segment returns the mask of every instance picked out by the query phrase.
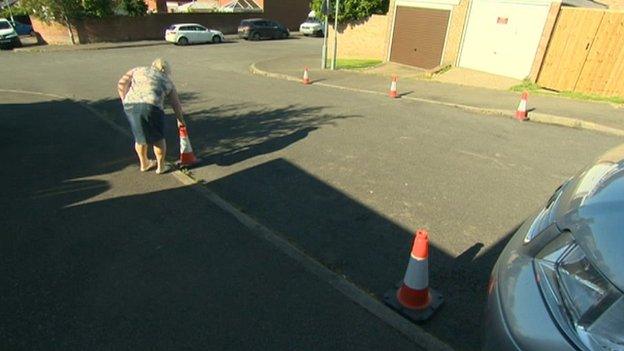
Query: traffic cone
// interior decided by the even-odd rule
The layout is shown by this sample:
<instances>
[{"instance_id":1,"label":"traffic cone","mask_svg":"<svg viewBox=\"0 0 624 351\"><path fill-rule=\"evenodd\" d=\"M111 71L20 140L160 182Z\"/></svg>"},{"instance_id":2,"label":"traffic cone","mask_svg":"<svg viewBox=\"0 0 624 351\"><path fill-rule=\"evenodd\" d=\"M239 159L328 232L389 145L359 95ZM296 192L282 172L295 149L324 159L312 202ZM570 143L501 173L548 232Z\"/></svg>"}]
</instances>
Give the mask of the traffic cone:
<instances>
[{"instance_id":1,"label":"traffic cone","mask_svg":"<svg viewBox=\"0 0 624 351\"><path fill-rule=\"evenodd\" d=\"M524 91L521 96L521 99L516 112L515 118L520 121L525 121L528 119L527 112L527 108L528 92Z\"/></svg>"},{"instance_id":2,"label":"traffic cone","mask_svg":"<svg viewBox=\"0 0 624 351\"><path fill-rule=\"evenodd\" d=\"M393 76L390 88L389 97L392 98L396 98L398 97L397 90L397 79L399 79L395 76Z\"/></svg>"},{"instance_id":3,"label":"traffic cone","mask_svg":"<svg viewBox=\"0 0 624 351\"><path fill-rule=\"evenodd\" d=\"M419 229L416 233L409 261L403 281L397 284L398 289L393 289L387 292L384 296L385 303L406 317L414 321L423 321L431 317L435 310L443 303L443 296L429 287L428 274L428 256L429 251L428 232L424 229Z\"/></svg>"},{"instance_id":4,"label":"traffic cone","mask_svg":"<svg viewBox=\"0 0 624 351\"><path fill-rule=\"evenodd\" d=\"M186 127L187 126L179 126L180 146L180 157L179 164L182 166L189 166L194 164L198 162L198 160L194 155Z\"/></svg>"},{"instance_id":5,"label":"traffic cone","mask_svg":"<svg viewBox=\"0 0 624 351\"><path fill-rule=\"evenodd\" d=\"M306 68L305 66L304 70L302 82L305 85L307 85L311 83L310 79L309 78L309 74L307 66Z\"/></svg>"}]
</instances>

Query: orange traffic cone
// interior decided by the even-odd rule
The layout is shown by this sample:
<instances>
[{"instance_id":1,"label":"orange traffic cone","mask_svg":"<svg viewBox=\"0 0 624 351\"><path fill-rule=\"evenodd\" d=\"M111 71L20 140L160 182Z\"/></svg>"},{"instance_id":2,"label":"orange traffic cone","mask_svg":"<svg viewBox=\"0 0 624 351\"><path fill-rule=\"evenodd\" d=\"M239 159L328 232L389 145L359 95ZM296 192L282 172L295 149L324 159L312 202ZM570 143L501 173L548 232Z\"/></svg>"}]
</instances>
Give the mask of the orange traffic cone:
<instances>
[{"instance_id":1,"label":"orange traffic cone","mask_svg":"<svg viewBox=\"0 0 624 351\"><path fill-rule=\"evenodd\" d=\"M528 92L524 91L521 96L521 99L517 109L515 117L516 119L521 121L525 121L528 119L527 112L527 108Z\"/></svg>"},{"instance_id":2,"label":"orange traffic cone","mask_svg":"<svg viewBox=\"0 0 624 351\"><path fill-rule=\"evenodd\" d=\"M186 127L187 126L179 126L180 146L180 157L179 164L182 166L189 166L194 164L198 162L198 160L194 155Z\"/></svg>"},{"instance_id":3,"label":"orange traffic cone","mask_svg":"<svg viewBox=\"0 0 624 351\"><path fill-rule=\"evenodd\" d=\"M428 233L425 229L419 229L416 233L407 269L403 280L399 285L398 289L393 289L387 292L384 296L385 303L405 316L415 321L423 321L431 317L433 313L443 302L443 296L429 287L428 274L428 254L429 250Z\"/></svg>"},{"instance_id":4,"label":"orange traffic cone","mask_svg":"<svg viewBox=\"0 0 624 351\"><path fill-rule=\"evenodd\" d=\"M308 68L306 67L305 66L304 70L302 82L305 85L307 85L311 83L309 76Z\"/></svg>"},{"instance_id":5,"label":"orange traffic cone","mask_svg":"<svg viewBox=\"0 0 624 351\"><path fill-rule=\"evenodd\" d=\"M393 76L390 88L389 97L392 98L396 98L398 97L397 88L397 82L398 78L395 76Z\"/></svg>"}]
</instances>

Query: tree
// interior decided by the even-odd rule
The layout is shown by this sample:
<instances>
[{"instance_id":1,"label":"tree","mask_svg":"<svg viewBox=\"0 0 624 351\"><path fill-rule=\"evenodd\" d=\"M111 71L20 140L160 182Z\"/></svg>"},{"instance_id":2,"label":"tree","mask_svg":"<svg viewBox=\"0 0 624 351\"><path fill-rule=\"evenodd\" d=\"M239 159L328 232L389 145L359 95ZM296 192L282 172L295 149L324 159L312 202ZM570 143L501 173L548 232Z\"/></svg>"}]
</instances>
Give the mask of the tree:
<instances>
[{"instance_id":1,"label":"tree","mask_svg":"<svg viewBox=\"0 0 624 351\"><path fill-rule=\"evenodd\" d=\"M148 6L144 0L120 0L119 6L122 11L127 13L130 16L141 16L147 14Z\"/></svg>"},{"instance_id":2,"label":"tree","mask_svg":"<svg viewBox=\"0 0 624 351\"><path fill-rule=\"evenodd\" d=\"M384 14L388 12L389 0L340 0L340 4L338 20L341 23L362 20L374 14ZM322 12L321 11L322 5L324 0L312 0L311 5L311 9L315 11L320 16ZM330 17L333 18L336 0L330 0L330 8L331 12Z\"/></svg>"},{"instance_id":3,"label":"tree","mask_svg":"<svg viewBox=\"0 0 624 351\"><path fill-rule=\"evenodd\" d=\"M75 39L73 33L71 22L71 19L78 18L84 15L84 9L82 0L22 0L21 5L31 14L45 22L56 22L64 24L67 27L72 44L75 44Z\"/></svg>"},{"instance_id":4,"label":"tree","mask_svg":"<svg viewBox=\"0 0 624 351\"><path fill-rule=\"evenodd\" d=\"M101 18L113 15L113 3L109 0L82 0L84 9L84 14L88 17L92 17Z\"/></svg>"}]
</instances>

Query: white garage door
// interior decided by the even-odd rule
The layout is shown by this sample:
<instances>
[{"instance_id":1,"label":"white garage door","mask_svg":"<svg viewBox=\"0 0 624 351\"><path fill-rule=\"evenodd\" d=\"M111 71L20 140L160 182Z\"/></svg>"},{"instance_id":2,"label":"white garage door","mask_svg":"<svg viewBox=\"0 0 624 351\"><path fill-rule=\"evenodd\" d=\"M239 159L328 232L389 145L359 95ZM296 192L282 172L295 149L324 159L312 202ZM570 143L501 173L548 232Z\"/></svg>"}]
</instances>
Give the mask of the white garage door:
<instances>
[{"instance_id":1,"label":"white garage door","mask_svg":"<svg viewBox=\"0 0 624 351\"><path fill-rule=\"evenodd\" d=\"M507 2L487 0L473 0L459 62L459 66L520 79L527 77L530 73L548 14L550 3L537 3Z\"/></svg>"}]
</instances>

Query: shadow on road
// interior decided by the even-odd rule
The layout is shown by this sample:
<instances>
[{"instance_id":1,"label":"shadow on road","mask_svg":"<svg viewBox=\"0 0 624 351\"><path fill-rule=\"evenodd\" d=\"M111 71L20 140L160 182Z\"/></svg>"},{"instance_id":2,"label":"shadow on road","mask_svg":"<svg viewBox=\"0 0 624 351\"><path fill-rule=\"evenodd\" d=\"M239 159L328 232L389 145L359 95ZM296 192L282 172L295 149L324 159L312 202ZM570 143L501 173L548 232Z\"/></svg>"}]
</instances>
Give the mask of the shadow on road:
<instances>
[{"instance_id":1,"label":"shadow on road","mask_svg":"<svg viewBox=\"0 0 624 351\"><path fill-rule=\"evenodd\" d=\"M353 199L284 159L277 159L207 184L209 188L270 228L274 229L294 244L332 269L380 299L386 291L403 278L411 247L412 233L416 228L402 228L387 218ZM505 235L503 239L491 248L477 256L484 244L478 243L456 259L432 244L430 255L430 284L442 292L446 299L445 305L433 319L422 326L430 332L459 350L474 349L479 344L482 316L490 271L498 255L515 229ZM430 233L433 240L444 233Z\"/></svg>"},{"instance_id":2,"label":"shadow on road","mask_svg":"<svg viewBox=\"0 0 624 351\"><path fill-rule=\"evenodd\" d=\"M190 192L183 188L95 199L112 190L108 182L96 178L120 171L136 163L131 152L131 141L119 136L105 124L89 117L71 101L51 101L26 104L0 104L0 149L14 167L5 168L0 177L5 185L1 207L3 233L0 239L1 299L5 316L0 323L2 349L49 347L51 340L62 349L139 348L154 344L163 349L178 348L182 339L189 348L253 346L272 350L280 343L289 348L313 336L320 348L359 342L361 347L384 349L357 327L339 325L340 308L307 303L306 299L324 284L305 286L300 270L266 244L257 243L228 216L212 216L213 205L189 201ZM277 159L209 183L205 186L332 269L380 299L385 291L402 279L408 259L413 228L404 228L284 159ZM230 165L251 157L278 150L305 138L312 131L335 120L354 116L323 115L322 109L289 106L276 110L257 109L246 105L230 105L191 113L193 141L199 154L211 163ZM445 295L445 306L422 327L459 350L477 348L489 273L496 258L513 231L508 232L498 244L479 255L483 245L478 243L457 258L432 245L430 260L430 284ZM322 339L324 325L334 326L347 334ZM119 106L116 101L101 101L94 104L97 108ZM307 333L289 334L291 327L305 324ZM157 180L146 177L144 187ZM288 272L277 279L274 272ZM444 233L430 233L434 244L436 236ZM233 237L238 245L227 244Z\"/></svg>"}]
</instances>

